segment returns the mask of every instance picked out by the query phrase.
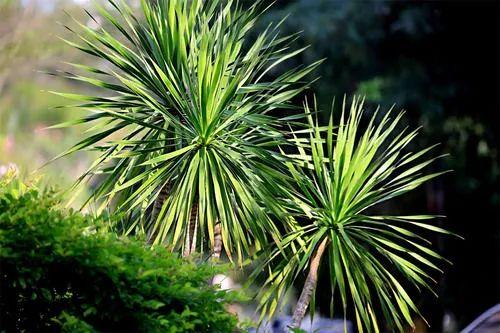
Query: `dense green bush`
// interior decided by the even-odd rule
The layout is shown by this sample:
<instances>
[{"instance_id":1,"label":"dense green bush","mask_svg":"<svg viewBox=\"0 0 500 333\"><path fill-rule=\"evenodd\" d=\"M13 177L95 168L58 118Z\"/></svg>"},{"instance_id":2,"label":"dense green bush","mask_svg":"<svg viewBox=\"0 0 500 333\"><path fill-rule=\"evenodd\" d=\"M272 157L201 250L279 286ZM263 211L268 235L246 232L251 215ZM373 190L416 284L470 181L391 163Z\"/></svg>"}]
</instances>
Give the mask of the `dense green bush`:
<instances>
[{"instance_id":1,"label":"dense green bush","mask_svg":"<svg viewBox=\"0 0 500 333\"><path fill-rule=\"evenodd\" d=\"M197 265L182 260L162 249L152 250L146 249L143 242L132 239L123 239L107 231L102 223L80 214L59 209L57 197L54 193L24 186L20 181L2 182L0 178L0 291L1 332L24 331L28 332L53 331L87 332L91 331L122 332L230 332L236 324L236 318L225 311L224 305L233 299L234 295L215 290L207 284L215 269L205 265Z\"/></svg>"}]
</instances>

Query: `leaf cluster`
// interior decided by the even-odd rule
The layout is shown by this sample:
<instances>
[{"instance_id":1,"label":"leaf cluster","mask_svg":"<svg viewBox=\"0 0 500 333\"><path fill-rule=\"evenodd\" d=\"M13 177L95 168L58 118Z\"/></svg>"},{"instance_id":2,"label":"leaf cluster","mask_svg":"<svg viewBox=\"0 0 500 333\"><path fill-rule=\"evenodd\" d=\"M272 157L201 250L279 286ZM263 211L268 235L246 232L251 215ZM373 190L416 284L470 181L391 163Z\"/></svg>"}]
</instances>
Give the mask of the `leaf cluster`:
<instances>
[{"instance_id":1,"label":"leaf cluster","mask_svg":"<svg viewBox=\"0 0 500 333\"><path fill-rule=\"evenodd\" d=\"M77 106L90 112L80 120L60 125L93 124L90 134L62 155L84 150L98 150L101 155L81 177L78 183L98 175L102 180L87 202L100 202L99 212L108 207L131 215L125 233L140 229L145 230L153 244L167 244L173 249L181 248L189 227L189 217L195 206L200 235L197 249L213 248L215 223L221 224L223 246L230 259L235 253L239 260L268 242L270 234L275 241L280 234L263 211L262 202L273 206L273 183L281 178L280 156L271 149L284 142L282 128L285 119L271 115L274 110L295 109L289 102L308 86L301 80L320 63L298 67L271 78L270 74L277 65L303 52L305 48L294 50L289 45L296 39L296 35L280 37L277 30L279 23L264 30L252 43L248 43L248 35L262 11L260 2L245 10L235 1L142 1L142 13L138 16L125 2L110 0L110 7L119 15L113 15L108 9L97 6L99 16L117 32L113 35L102 25L95 30L76 21L80 43L66 42L82 51L96 57L107 66L103 69L92 66L74 65L82 74L67 73L68 78L89 84L109 92L109 97L60 94L83 102ZM169 193L158 214L153 214L155 201L165 187Z\"/></svg>"},{"instance_id":2,"label":"leaf cluster","mask_svg":"<svg viewBox=\"0 0 500 333\"><path fill-rule=\"evenodd\" d=\"M97 331L122 332L230 332L236 327L236 318L225 310L224 305L238 297L225 291L218 291L206 283L217 271L212 267L185 262L164 249L151 250L145 247L143 242L130 238L124 239L106 231L104 223L78 213L65 211L59 208L59 198L51 192L28 186L17 180L9 181L4 180L0 189L0 297L1 327L7 331L45 331L92 332Z\"/></svg>"},{"instance_id":3,"label":"leaf cluster","mask_svg":"<svg viewBox=\"0 0 500 333\"><path fill-rule=\"evenodd\" d=\"M403 150L418 135L418 130L398 129L403 113L395 114L390 110L378 118L378 112L374 113L367 125L361 124L363 113L363 99L354 97L350 106L344 98L340 119L337 123L332 112L328 126L320 126L306 102L305 109L309 125L307 130L295 131L292 139L296 147L296 153L286 155L294 160L287 162L289 171L295 180L295 187L291 188L288 194L290 210L301 211L296 217L295 229L284 237L280 244L263 264L272 266L262 293L259 298L263 314L273 315L280 300L301 273L309 271L309 265L320 244L327 243L324 262L329 274L333 313L333 294L339 295L345 316L349 304L353 305L353 312L359 330L379 331L378 310L390 326L402 332L406 325L413 325L413 314L420 314L407 289L407 284L419 290L425 289L432 290L433 279L430 270L441 272L435 261L447 261L432 249L431 242L422 236L429 232L453 234L427 221L440 217L431 215L378 215L370 208L402 195L446 172L428 173L425 168L439 157L428 157L434 146L408 153ZM309 310L314 314L314 297Z\"/></svg>"}]
</instances>

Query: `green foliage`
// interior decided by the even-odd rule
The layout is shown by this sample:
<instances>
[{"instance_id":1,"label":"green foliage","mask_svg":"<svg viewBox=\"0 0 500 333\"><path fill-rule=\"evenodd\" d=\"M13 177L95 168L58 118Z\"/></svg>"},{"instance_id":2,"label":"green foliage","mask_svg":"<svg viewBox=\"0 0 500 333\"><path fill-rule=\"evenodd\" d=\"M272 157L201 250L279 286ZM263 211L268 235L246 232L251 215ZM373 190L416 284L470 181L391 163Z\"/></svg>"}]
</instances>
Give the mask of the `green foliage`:
<instances>
[{"instance_id":1,"label":"green foliage","mask_svg":"<svg viewBox=\"0 0 500 333\"><path fill-rule=\"evenodd\" d=\"M256 4L247 10L232 1L142 1L142 17L137 15L123 2L109 1L119 14L117 18L103 8L98 8L100 15L117 31L114 35L102 28L92 29L79 23L81 44L69 44L106 62L110 67L103 70L88 66L74 65L77 69L85 71L84 75L69 75L69 78L108 90L109 97L60 94L84 102L78 106L89 111L89 115L69 125L96 122L93 132L65 153L93 149L100 151L101 155L81 177L80 182L99 173L102 180L89 199L102 202L100 210L111 207L132 217L125 231L144 229L154 244L164 243L176 250L184 246L183 237L188 238L191 211L196 206L199 231L198 249L203 249L207 243L212 249L214 241L214 224L221 222L223 247L230 257L236 252L238 259L268 241L269 233L276 239L280 233L263 212L261 202L273 203L271 192L273 181L281 178L278 157L269 149L284 141L279 128L283 120L270 115L272 110L293 108L288 102L307 86L300 80L314 69L318 63L289 70L271 81L265 78L276 66L306 49L291 50L288 46L297 36L279 37L275 26L269 26L251 45L244 42L261 12ZM164 187L168 189L169 194L163 203L159 214L154 214L153 204Z\"/></svg>"},{"instance_id":2,"label":"green foliage","mask_svg":"<svg viewBox=\"0 0 500 333\"><path fill-rule=\"evenodd\" d=\"M236 318L225 311L224 305L236 297L231 294L206 285L215 272L212 267L185 262L163 249L152 250L145 248L143 242L132 239L123 239L107 231L102 223L77 213L64 211L58 208L58 197L51 192L37 189L35 185L27 186L17 180L9 181L0 179L0 264L2 272L0 279L1 293L0 297L1 327L7 331L46 331L87 332L98 331L121 332L231 332L236 324Z\"/></svg>"},{"instance_id":3,"label":"green foliage","mask_svg":"<svg viewBox=\"0 0 500 333\"><path fill-rule=\"evenodd\" d=\"M407 282L417 288L431 289L432 276L428 269L440 271L433 260L445 260L429 247L430 243L421 236L425 232L451 233L425 221L437 217L429 215L396 216L387 214L381 215L374 214L372 207L402 195L443 173L426 173L425 168L437 158L426 157L433 147L414 152L403 153L403 149L416 137L418 131L396 130L403 113L390 118L393 114L390 110L378 122L376 112L366 127L361 127L363 101L355 97L349 110L344 99L339 125L335 127L332 115L328 126L319 126L312 116L307 103L305 109L309 122L309 129L296 132L294 139L298 154L289 154L296 162L289 162L288 167L296 181L297 191L291 190L289 196L293 202L290 207L302 211L294 231L288 234L272 256L279 261L266 282L267 287L260 298L263 313L274 313L277 302L291 286L298 274L308 270L309 263L319 245L326 240L328 248L325 252L332 292L340 296L345 314L349 304L353 304L358 329L379 332L378 310L382 312L386 321L400 331L404 331L404 325L413 323L413 313L420 313L404 286Z\"/></svg>"}]
</instances>

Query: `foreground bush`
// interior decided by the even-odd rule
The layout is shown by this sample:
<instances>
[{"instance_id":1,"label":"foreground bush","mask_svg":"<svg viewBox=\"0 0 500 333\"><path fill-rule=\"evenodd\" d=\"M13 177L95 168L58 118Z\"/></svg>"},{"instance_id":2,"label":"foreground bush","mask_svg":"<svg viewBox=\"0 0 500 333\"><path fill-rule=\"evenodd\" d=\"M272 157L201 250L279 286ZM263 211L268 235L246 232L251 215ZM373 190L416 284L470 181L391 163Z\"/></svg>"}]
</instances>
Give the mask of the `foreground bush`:
<instances>
[{"instance_id":1,"label":"foreground bush","mask_svg":"<svg viewBox=\"0 0 500 333\"><path fill-rule=\"evenodd\" d=\"M0 178L0 288L0 331L62 331L80 332L97 331L114 332L230 332L236 324L236 318L225 311L223 306L234 296L214 289L206 283L215 272L208 266L191 264L181 260L161 249L153 251L145 248L140 241L120 238L106 231L99 223L79 214L53 208L58 205L57 198L51 193L27 187L17 182L2 182Z\"/></svg>"}]
</instances>

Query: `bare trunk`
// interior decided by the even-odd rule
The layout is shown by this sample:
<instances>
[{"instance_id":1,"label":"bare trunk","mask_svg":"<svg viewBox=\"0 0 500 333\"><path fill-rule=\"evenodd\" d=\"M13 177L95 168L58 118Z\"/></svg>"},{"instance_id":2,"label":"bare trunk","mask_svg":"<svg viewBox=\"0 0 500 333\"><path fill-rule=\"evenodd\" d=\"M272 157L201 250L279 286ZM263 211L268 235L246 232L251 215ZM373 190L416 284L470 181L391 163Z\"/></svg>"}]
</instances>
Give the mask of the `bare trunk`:
<instances>
[{"instance_id":1,"label":"bare trunk","mask_svg":"<svg viewBox=\"0 0 500 333\"><path fill-rule=\"evenodd\" d=\"M183 257L187 257L191 255L195 251L196 247L197 220L198 212L198 203L196 198L191 208L188 228L186 236L183 254Z\"/></svg>"},{"instance_id":2,"label":"bare trunk","mask_svg":"<svg viewBox=\"0 0 500 333\"><path fill-rule=\"evenodd\" d=\"M220 223L216 223L214 227L214 245L212 255L212 260L213 262L217 262L220 258L222 249L222 240L221 229L221 225ZM214 285L214 283L215 275L210 282L210 285Z\"/></svg>"},{"instance_id":3,"label":"bare trunk","mask_svg":"<svg viewBox=\"0 0 500 333\"><path fill-rule=\"evenodd\" d=\"M296 306L292 319L291 328L299 328L304 317L311 300L312 296L315 291L317 283L318 275L318 271L322 256L328 242L326 237L320 244L312 258L310 264L309 268L309 272L303 287L302 292Z\"/></svg>"},{"instance_id":4,"label":"bare trunk","mask_svg":"<svg viewBox=\"0 0 500 333\"><path fill-rule=\"evenodd\" d=\"M156 199L154 203L152 214L152 221L156 221L160 213L164 203L168 196L170 192L170 184L166 183L161 190Z\"/></svg>"},{"instance_id":5,"label":"bare trunk","mask_svg":"<svg viewBox=\"0 0 500 333\"><path fill-rule=\"evenodd\" d=\"M170 193L171 189L170 183L166 183L162 188L160 192L155 200L152 211L151 216L152 229L150 230L147 238L149 243L152 243L158 233L158 229L154 229L155 227L156 222L162 209L164 203Z\"/></svg>"},{"instance_id":6,"label":"bare trunk","mask_svg":"<svg viewBox=\"0 0 500 333\"><path fill-rule=\"evenodd\" d=\"M191 249L190 252L193 253L196 251L196 247L197 233L198 225L198 221L196 218L194 225L194 229L192 235L191 245Z\"/></svg>"},{"instance_id":7,"label":"bare trunk","mask_svg":"<svg viewBox=\"0 0 500 333\"><path fill-rule=\"evenodd\" d=\"M220 259L222 248L222 240L221 229L221 225L222 224L218 223L214 226L214 244L212 256L212 259L216 261Z\"/></svg>"}]
</instances>

